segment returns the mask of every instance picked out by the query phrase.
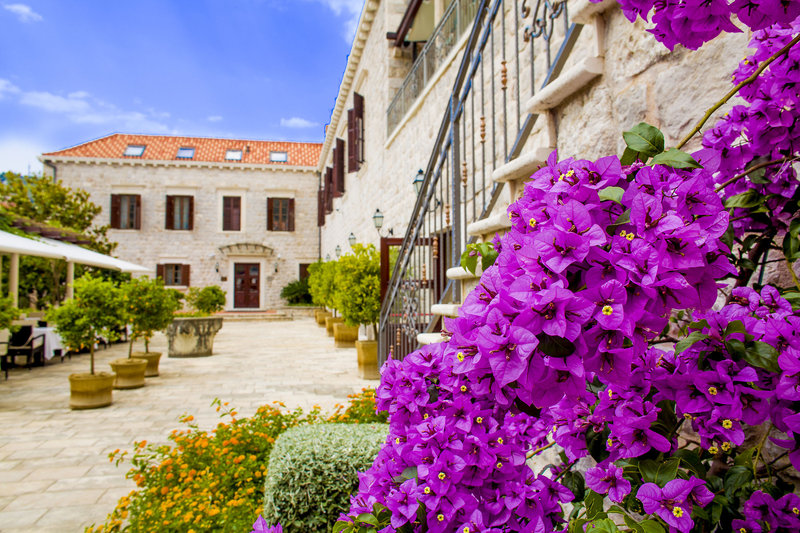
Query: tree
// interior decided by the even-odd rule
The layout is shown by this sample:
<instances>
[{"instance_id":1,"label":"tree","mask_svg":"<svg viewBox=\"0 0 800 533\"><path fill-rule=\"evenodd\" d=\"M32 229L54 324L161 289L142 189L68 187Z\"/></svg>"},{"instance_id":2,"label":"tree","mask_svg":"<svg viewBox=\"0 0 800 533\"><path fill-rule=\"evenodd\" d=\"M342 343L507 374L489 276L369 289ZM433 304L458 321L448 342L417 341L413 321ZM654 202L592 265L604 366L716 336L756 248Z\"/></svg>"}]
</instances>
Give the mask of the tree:
<instances>
[{"instance_id":1,"label":"tree","mask_svg":"<svg viewBox=\"0 0 800 533\"><path fill-rule=\"evenodd\" d=\"M176 291L165 288L161 279L152 279L144 277L130 280L122 286L122 296L124 309L131 327L129 351L129 357L131 357L134 341L139 338L143 338L145 345L145 352L149 352L149 342L155 331L163 330L172 322L174 315L181 305Z\"/></svg>"},{"instance_id":2,"label":"tree","mask_svg":"<svg viewBox=\"0 0 800 533\"><path fill-rule=\"evenodd\" d=\"M336 297L337 307L341 312L346 324L351 326L358 325L372 325L377 339L377 323L380 312L380 257L374 245L365 246L360 244L354 244L352 252L341 257L337 262L335 274Z\"/></svg>"},{"instance_id":3,"label":"tree","mask_svg":"<svg viewBox=\"0 0 800 533\"><path fill-rule=\"evenodd\" d=\"M337 265L336 261L328 261L324 262L317 262L309 267L309 289L314 303L334 310L339 310L336 300L336 293L335 276Z\"/></svg>"}]
</instances>

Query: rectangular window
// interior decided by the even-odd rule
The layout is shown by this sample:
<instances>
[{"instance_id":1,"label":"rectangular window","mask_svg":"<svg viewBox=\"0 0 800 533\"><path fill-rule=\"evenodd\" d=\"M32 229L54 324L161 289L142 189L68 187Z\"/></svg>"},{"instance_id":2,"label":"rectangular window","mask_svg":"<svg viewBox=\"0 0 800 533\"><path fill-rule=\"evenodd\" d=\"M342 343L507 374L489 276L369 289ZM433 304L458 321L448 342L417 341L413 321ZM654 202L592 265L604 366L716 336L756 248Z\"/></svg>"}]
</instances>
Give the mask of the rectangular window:
<instances>
[{"instance_id":1,"label":"rectangular window","mask_svg":"<svg viewBox=\"0 0 800 533\"><path fill-rule=\"evenodd\" d=\"M268 231L294 231L294 198L267 198L267 227Z\"/></svg>"},{"instance_id":2,"label":"rectangular window","mask_svg":"<svg viewBox=\"0 0 800 533\"><path fill-rule=\"evenodd\" d=\"M223 231L241 231L241 196L223 196Z\"/></svg>"},{"instance_id":3,"label":"rectangular window","mask_svg":"<svg viewBox=\"0 0 800 533\"><path fill-rule=\"evenodd\" d=\"M165 228L169 230L193 230L193 196L167 196L166 201Z\"/></svg>"},{"instance_id":4,"label":"rectangular window","mask_svg":"<svg viewBox=\"0 0 800 533\"><path fill-rule=\"evenodd\" d=\"M111 206L110 227L116 229L141 229L141 196L132 194L111 194Z\"/></svg>"},{"instance_id":5,"label":"rectangular window","mask_svg":"<svg viewBox=\"0 0 800 533\"><path fill-rule=\"evenodd\" d=\"M333 194L334 198L341 197L345 191L345 169L344 165L345 147L345 140L337 138L335 144L333 151Z\"/></svg>"},{"instance_id":6,"label":"rectangular window","mask_svg":"<svg viewBox=\"0 0 800 533\"><path fill-rule=\"evenodd\" d=\"M146 145L128 145L125 150L123 155L127 157L141 157L145 151Z\"/></svg>"},{"instance_id":7,"label":"rectangular window","mask_svg":"<svg viewBox=\"0 0 800 533\"><path fill-rule=\"evenodd\" d=\"M158 277L164 280L164 286L190 286L190 265L186 264L159 264L156 269Z\"/></svg>"},{"instance_id":8,"label":"rectangular window","mask_svg":"<svg viewBox=\"0 0 800 533\"><path fill-rule=\"evenodd\" d=\"M359 94L354 92L353 97L354 107L348 111L348 172L353 172L358 171L364 160L364 98Z\"/></svg>"},{"instance_id":9,"label":"rectangular window","mask_svg":"<svg viewBox=\"0 0 800 533\"><path fill-rule=\"evenodd\" d=\"M238 150L227 150L225 159L231 161L241 161L242 159L242 150L240 149Z\"/></svg>"},{"instance_id":10,"label":"rectangular window","mask_svg":"<svg viewBox=\"0 0 800 533\"><path fill-rule=\"evenodd\" d=\"M270 162L288 162L288 153L284 151L270 151Z\"/></svg>"},{"instance_id":11,"label":"rectangular window","mask_svg":"<svg viewBox=\"0 0 800 533\"><path fill-rule=\"evenodd\" d=\"M176 157L180 159L191 159L194 157L194 153L195 149L192 147L182 147L178 149Z\"/></svg>"}]
</instances>

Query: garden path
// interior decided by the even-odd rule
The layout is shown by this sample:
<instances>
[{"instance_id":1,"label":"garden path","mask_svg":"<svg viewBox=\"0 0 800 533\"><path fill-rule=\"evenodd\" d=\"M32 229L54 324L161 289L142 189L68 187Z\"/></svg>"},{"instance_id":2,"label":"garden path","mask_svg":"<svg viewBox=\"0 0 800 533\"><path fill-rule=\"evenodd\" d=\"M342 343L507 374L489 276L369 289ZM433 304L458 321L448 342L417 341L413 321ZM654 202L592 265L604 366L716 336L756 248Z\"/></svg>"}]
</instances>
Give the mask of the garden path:
<instances>
[{"instance_id":1,"label":"garden path","mask_svg":"<svg viewBox=\"0 0 800 533\"><path fill-rule=\"evenodd\" d=\"M220 420L211 403L215 397L228 402L243 416L249 416L261 405L282 400L288 407L320 405L324 410L332 410L336 403L343 403L348 394L378 383L358 379L355 348L335 348L332 338L310 318L301 317L289 322L227 321L215 339L214 357L175 360L162 356L159 377L148 378L144 389L115 390L111 407L86 411L69 411L69 373L88 371L89 359L85 354L29 371L20 368L10 371L8 381L0 381L0 533L61 533L82 531L85 526L102 522L120 498L135 486L125 478L127 463L116 467L107 458L114 449L131 449L133 440L164 442L171 430L182 427L177 418L184 413L193 414L200 428L211 429ZM110 371L107 362L127 355L127 344L117 344L96 354L96 369ZM158 334L150 350L166 352L166 338Z\"/></svg>"}]
</instances>

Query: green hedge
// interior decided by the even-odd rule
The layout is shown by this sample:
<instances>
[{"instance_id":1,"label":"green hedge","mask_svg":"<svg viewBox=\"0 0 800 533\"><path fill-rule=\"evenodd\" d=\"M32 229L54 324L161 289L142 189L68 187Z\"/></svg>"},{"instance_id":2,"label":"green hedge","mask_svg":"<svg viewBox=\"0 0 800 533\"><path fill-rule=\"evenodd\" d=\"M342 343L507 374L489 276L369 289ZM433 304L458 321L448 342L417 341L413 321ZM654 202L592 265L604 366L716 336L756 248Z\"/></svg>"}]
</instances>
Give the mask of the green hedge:
<instances>
[{"instance_id":1,"label":"green hedge","mask_svg":"<svg viewBox=\"0 0 800 533\"><path fill-rule=\"evenodd\" d=\"M357 473L367 470L372 464L387 436L389 427L385 424L321 424L289 429L276 442L270 457L266 482L263 515L267 523L280 523L285 533L329 532L341 513L348 511L350 495L358 488Z\"/></svg>"}]
</instances>

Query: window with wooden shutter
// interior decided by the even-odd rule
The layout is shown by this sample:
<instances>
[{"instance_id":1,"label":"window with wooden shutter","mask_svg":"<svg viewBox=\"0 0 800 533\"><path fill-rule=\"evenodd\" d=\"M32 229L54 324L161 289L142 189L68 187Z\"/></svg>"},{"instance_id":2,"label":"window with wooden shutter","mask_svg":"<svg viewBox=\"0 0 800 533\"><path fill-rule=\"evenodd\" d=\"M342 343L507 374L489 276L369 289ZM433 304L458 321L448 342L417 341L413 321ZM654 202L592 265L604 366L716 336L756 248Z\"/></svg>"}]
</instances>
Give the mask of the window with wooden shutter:
<instances>
[{"instance_id":1,"label":"window with wooden shutter","mask_svg":"<svg viewBox=\"0 0 800 533\"><path fill-rule=\"evenodd\" d=\"M156 267L156 277L161 279L164 280L165 278L165 265L161 264L157 264Z\"/></svg>"},{"instance_id":2,"label":"window with wooden shutter","mask_svg":"<svg viewBox=\"0 0 800 533\"><path fill-rule=\"evenodd\" d=\"M358 171L364 160L364 98L359 94L354 92L353 97L354 107L348 111L348 171L353 172Z\"/></svg>"},{"instance_id":3,"label":"window with wooden shutter","mask_svg":"<svg viewBox=\"0 0 800 533\"><path fill-rule=\"evenodd\" d=\"M318 227L324 226L325 220L325 195L324 197L325 192L323 188L318 189Z\"/></svg>"},{"instance_id":4,"label":"window with wooden shutter","mask_svg":"<svg viewBox=\"0 0 800 533\"><path fill-rule=\"evenodd\" d=\"M223 231L240 231L241 227L241 196L223 196Z\"/></svg>"},{"instance_id":5,"label":"window with wooden shutter","mask_svg":"<svg viewBox=\"0 0 800 533\"><path fill-rule=\"evenodd\" d=\"M166 196L166 213L165 228L171 230L189 230L193 229L193 196Z\"/></svg>"},{"instance_id":6,"label":"window with wooden shutter","mask_svg":"<svg viewBox=\"0 0 800 533\"><path fill-rule=\"evenodd\" d=\"M356 155L356 140L357 136L356 129L355 109L350 108L347 112L348 116L347 123L347 140L348 162L348 172L356 172L358 169L358 163Z\"/></svg>"},{"instance_id":7,"label":"window with wooden shutter","mask_svg":"<svg viewBox=\"0 0 800 533\"><path fill-rule=\"evenodd\" d=\"M294 231L294 198L267 198L267 229L270 231Z\"/></svg>"},{"instance_id":8,"label":"window with wooden shutter","mask_svg":"<svg viewBox=\"0 0 800 533\"><path fill-rule=\"evenodd\" d=\"M133 195L134 208L133 221L132 228L137 230L141 229L141 195Z\"/></svg>"},{"instance_id":9,"label":"window with wooden shutter","mask_svg":"<svg viewBox=\"0 0 800 533\"><path fill-rule=\"evenodd\" d=\"M339 197L343 195L345 191L345 179L344 158L345 144L344 140L336 138L336 146L333 151L334 169L334 197Z\"/></svg>"},{"instance_id":10,"label":"window with wooden shutter","mask_svg":"<svg viewBox=\"0 0 800 533\"><path fill-rule=\"evenodd\" d=\"M327 167L326 171L325 190L325 213L333 213L333 199L334 195L333 192L334 187L333 182L333 170L331 167Z\"/></svg>"},{"instance_id":11,"label":"window with wooden shutter","mask_svg":"<svg viewBox=\"0 0 800 533\"><path fill-rule=\"evenodd\" d=\"M110 227L114 229L120 229L121 219L121 195L112 194L111 197L110 223Z\"/></svg>"},{"instance_id":12,"label":"window with wooden shutter","mask_svg":"<svg viewBox=\"0 0 800 533\"><path fill-rule=\"evenodd\" d=\"M141 196L129 194L115 194L111 196L111 207L110 226L115 229L141 229Z\"/></svg>"},{"instance_id":13,"label":"window with wooden shutter","mask_svg":"<svg viewBox=\"0 0 800 533\"><path fill-rule=\"evenodd\" d=\"M288 220L287 231L291 232L295 231L295 198L288 198Z\"/></svg>"},{"instance_id":14,"label":"window with wooden shutter","mask_svg":"<svg viewBox=\"0 0 800 533\"><path fill-rule=\"evenodd\" d=\"M184 265L180 265L181 269L181 285L186 286L190 286L190 265L186 264L182 264Z\"/></svg>"},{"instance_id":15,"label":"window with wooden shutter","mask_svg":"<svg viewBox=\"0 0 800 533\"><path fill-rule=\"evenodd\" d=\"M156 269L157 277L163 279L165 286L190 286L190 265L186 264L159 264Z\"/></svg>"}]
</instances>

